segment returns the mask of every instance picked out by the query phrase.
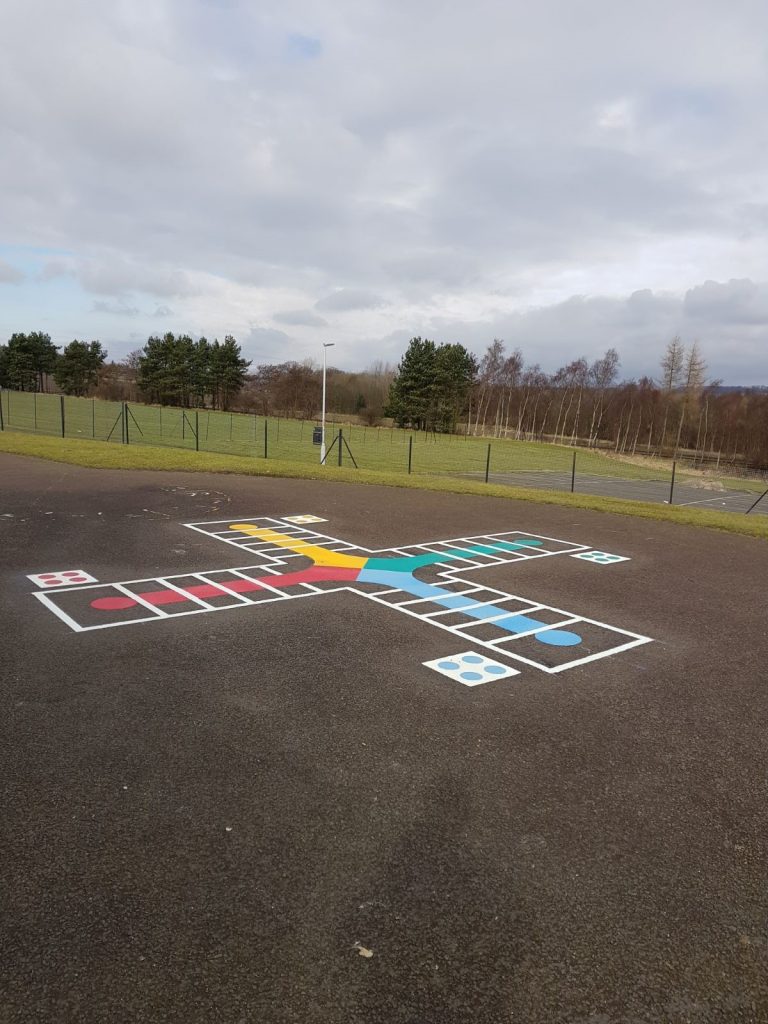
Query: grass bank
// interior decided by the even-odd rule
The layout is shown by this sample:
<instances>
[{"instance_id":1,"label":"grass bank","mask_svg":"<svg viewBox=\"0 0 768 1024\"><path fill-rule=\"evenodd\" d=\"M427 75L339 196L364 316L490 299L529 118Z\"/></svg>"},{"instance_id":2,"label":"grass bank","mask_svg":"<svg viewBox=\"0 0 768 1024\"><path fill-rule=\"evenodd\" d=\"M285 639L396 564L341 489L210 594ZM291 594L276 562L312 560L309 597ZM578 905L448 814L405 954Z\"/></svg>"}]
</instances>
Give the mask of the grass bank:
<instances>
[{"instance_id":1,"label":"grass bank","mask_svg":"<svg viewBox=\"0 0 768 1024\"><path fill-rule=\"evenodd\" d=\"M372 484L437 492L489 496L612 513L717 530L768 540L768 518L595 496L481 483L470 480L420 476L372 470L325 467L275 459L251 459L208 452L197 452L178 449L120 445L90 440L64 439L5 431L0 434L0 451L96 469L225 473L269 477L329 480L361 484Z\"/></svg>"}]
</instances>

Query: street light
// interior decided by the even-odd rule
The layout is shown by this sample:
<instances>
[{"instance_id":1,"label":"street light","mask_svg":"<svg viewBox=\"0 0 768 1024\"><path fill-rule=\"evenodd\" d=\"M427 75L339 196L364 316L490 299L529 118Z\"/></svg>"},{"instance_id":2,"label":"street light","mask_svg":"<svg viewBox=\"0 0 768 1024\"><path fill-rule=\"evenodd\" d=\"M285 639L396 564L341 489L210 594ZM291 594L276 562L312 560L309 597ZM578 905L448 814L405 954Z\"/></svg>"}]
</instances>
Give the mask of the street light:
<instances>
[{"instance_id":1,"label":"street light","mask_svg":"<svg viewBox=\"0 0 768 1024\"><path fill-rule=\"evenodd\" d=\"M321 464L324 464L326 454L325 431L326 395L326 362L327 348L333 347L335 343L323 343L323 368L322 391L322 409L321 432L321 441L320 458Z\"/></svg>"}]
</instances>

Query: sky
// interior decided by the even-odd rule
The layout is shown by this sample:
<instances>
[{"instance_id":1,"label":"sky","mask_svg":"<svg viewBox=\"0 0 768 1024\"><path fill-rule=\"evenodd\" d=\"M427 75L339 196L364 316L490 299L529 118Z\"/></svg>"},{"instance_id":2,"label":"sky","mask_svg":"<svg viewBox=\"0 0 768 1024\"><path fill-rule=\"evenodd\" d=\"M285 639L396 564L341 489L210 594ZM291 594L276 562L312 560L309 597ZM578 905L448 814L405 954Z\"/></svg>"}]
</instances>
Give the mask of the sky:
<instances>
[{"instance_id":1,"label":"sky","mask_svg":"<svg viewBox=\"0 0 768 1024\"><path fill-rule=\"evenodd\" d=\"M164 331L237 338L255 364L321 358L323 342L334 342L332 363L351 371L398 360L413 335L462 344L478 355L497 337L549 372L582 355L595 360L611 345L621 353L623 377L655 376L670 337L699 342L712 377L731 384L768 384L768 5L762 0L648 0L641 6L608 0L473 0L472 4L441 0L101 0L4 0L0 8L0 342L16 331L46 330L57 344L98 338L118 360Z\"/></svg>"}]
</instances>

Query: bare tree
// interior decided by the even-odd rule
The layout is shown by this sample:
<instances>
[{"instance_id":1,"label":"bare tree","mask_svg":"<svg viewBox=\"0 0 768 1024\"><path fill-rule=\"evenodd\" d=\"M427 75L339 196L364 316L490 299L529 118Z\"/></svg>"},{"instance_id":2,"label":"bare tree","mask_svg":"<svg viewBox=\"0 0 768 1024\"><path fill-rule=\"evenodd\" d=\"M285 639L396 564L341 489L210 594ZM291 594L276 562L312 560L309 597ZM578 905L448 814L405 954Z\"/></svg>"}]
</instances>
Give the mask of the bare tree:
<instances>
[{"instance_id":1,"label":"bare tree","mask_svg":"<svg viewBox=\"0 0 768 1024\"><path fill-rule=\"evenodd\" d=\"M690 406L693 402L697 402L705 382L707 365L702 356L699 349L698 341L694 341L685 359L682 375L683 379L684 393L681 408L675 445L675 455L679 449L682 431Z\"/></svg>"},{"instance_id":2,"label":"bare tree","mask_svg":"<svg viewBox=\"0 0 768 1024\"><path fill-rule=\"evenodd\" d=\"M662 374L660 381L661 386L665 393L666 398L664 419L661 433L660 444L662 448L665 442L669 410L673 391L679 387L682 380L685 357L685 348L679 336L676 335L668 344L661 364Z\"/></svg>"}]
</instances>

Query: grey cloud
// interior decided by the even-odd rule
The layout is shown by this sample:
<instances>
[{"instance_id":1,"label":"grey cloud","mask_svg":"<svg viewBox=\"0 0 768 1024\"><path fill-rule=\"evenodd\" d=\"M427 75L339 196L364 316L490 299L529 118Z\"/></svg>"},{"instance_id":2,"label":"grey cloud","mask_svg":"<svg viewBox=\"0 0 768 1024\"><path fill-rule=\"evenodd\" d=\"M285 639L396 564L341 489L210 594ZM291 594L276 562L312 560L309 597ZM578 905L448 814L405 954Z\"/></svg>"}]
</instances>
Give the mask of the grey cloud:
<instances>
[{"instance_id":1,"label":"grey cloud","mask_svg":"<svg viewBox=\"0 0 768 1024\"><path fill-rule=\"evenodd\" d=\"M154 317L161 318L172 316L174 311L166 305L158 305L155 310L153 314Z\"/></svg>"},{"instance_id":2,"label":"grey cloud","mask_svg":"<svg viewBox=\"0 0 768 1024\"><path fill-rule=\"evenodd\" d=\"M576 296L546 307L532 308L512 314L498 314L489 321L476 322L434 317L425 326L426 333L444 341L460 341L479 355L495 336L504 339L509 348L520 347L528 363L539 363L549 372L582 354L592 361L610 347L616 347L622 357L622 372L626 377L657 376L666 343L678 333L686 344L698 339L709 366L709 376L734 384L758 383L768 379L768 283L741 281L722 285L709 282L683 296L642 290L625 297ZM727 294L727 301L709 305L705 321L691 307L691 292L710 296L722 290ZM764 311L759 317L755 314L759 306Z\"/></svg>"},{"instance_id":3,"label":"grey cloud","mask_svg":"<svg viewBox=\"0 0 768 1024\"><path fill-rule=\"evenodd\" d=\"M642 18L625 5L586 0L576 16L569 5L476 0L470 7L427 0L420 6L339 0L331 12L304 1L273 7L231 0L100 3L96 0L5 0L0 43L0 217L6 240L75 254L43 267L42 281L70 275L88 292L108 302L172 301L182 320L196 323L207 315L195 283L200 272L222 280L219 323L242 317L246 302L226 291L229 281L262 289L259 308L282 308L287 287L306 296L299 303L337 314L353 345L365 345L376 309L397 314L406 302L421 333L436 309L450 304L453 320L481 333L502 298L585 290L585 297L529 318L557 361L569 345L558 318L626 347L645 343L644 323L675 323L715 337L724 303L741 332L762 330L763 297L707 292L704 277L742 278L768 262L763 155L766 145L764 57L768 7L750 0L732 6L705 0L647 0ZM303 328L309 351L318 346L325 323L284 320L302 311L284 310L274 320ZM639 288L638 298L601 299L606 278L617 295ZM689 295L684 302L662 300L658 287ZM71 61L72 52L98 53L99 61ZM278 332L273 341L295 351L297 342Z\"/></svg>"},{"instance_id":4,"label":"grey cloud","mask_svg":"<svg viewBox=\"0 0 768 1024\"><path fill-rule=\"evenodd\" d=\"M291 337L281 330L262 327L252 327L249 332L242 346L245 357L253 360L257 363L262 362L279 362L298 357L291 350Z\"/></svg>"},{"instance_id":5,"label":"grey cloud","mask_svg":"<svg viewBox=\"0 0 768 1024\"><path fill-rule=\"evenodd\" d=\"M323 327L328 326L327 321L315 313L310 310L293 310L280 312L273 315L273 319L277 322L290 326L310 326Z\"/></svg>"},{"instance_id":6,"label":"grey cloud","mask_svg":"<svg viewBox=\"0 0 768 1024\"><path fill-rule=\"evenodd\" d=\"M129 292L138 291L161 297L193 295L195 291L185 273L165 268L143 266L128 260L112 257L89 260L78 268L77 277L84 288L91 293L113 295Z\"/></svg>"},{"instance_id":7,"label":"grey cloud","mask_svg":"<svg viewBox=\"0 0 768 1024\"><path fill-rule=\"evenodd\" d=\"M687 292L684 301L684 312L687 317L705 324L712 323L729 323L733 325L758 325L765 328L768 323L768 284L759 285L749 279L732 280L724 284L709 280Z\"/></svg>"},{"instance_id":8,"label":"grey cloud","mask_svg":"<svg viewBox=\"0 0 768 1024\"><path fill-rule=\"evenodd\" d=\"M315 308L320 310L341 312L376 309L390 305L390 302L374 292L360 289L343 288L335 291L315 303Z\"/></svg>"},{"instance_id":9,"label":"grey cloud","mask_svg":"<svg viewBox=\"0 0 768 1024\"><path fill-rule=\"evenodd\" d=\"M16 267L0 258L0 283L18 284L25 278L25 274Z\"/></svg>"},{"instance_id":10,"label":"grey cloud","mask_svg":"<svg viewBox=\"0 0 768 1024\"><path fill-rule=\"evenodd\" d=\"M92 308L94 312L105 313L118 316L135 317L140 314L139 308L127 304L121 301L112 302L103 300L98 300L93 303Z\"/></svg>"}]
</instances>

